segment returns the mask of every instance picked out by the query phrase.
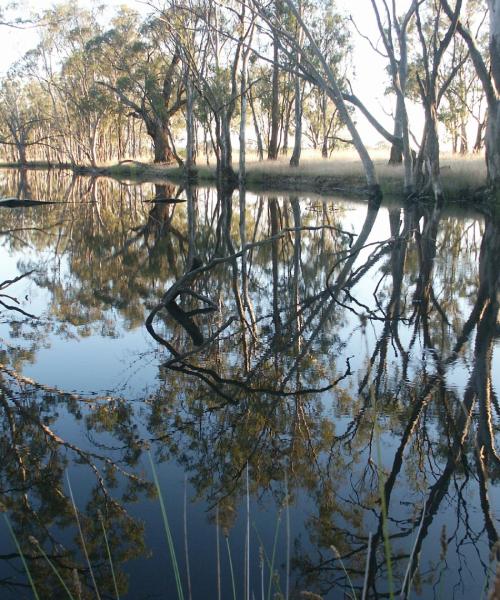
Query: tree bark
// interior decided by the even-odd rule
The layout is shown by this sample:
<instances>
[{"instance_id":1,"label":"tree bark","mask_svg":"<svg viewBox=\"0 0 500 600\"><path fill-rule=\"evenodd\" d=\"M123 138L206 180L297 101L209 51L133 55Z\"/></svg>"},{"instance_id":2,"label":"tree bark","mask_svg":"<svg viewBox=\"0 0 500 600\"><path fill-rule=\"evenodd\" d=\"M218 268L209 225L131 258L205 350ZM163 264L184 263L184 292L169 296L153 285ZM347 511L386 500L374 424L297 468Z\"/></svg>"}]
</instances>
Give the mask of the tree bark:
<instances>
[{"instance_id":1,"label":"tree bark","mask_svg":"<svg viewBox=\"0 0 500 600\"><path fill-rule=\"evenodd\" d=\"M279 58L279 50L278 52L279 42L277 37L277 33L274 34L273 55L272 86L271 128L268 152L268 160L276 160L278 157L278 142L280 117L279 112L279 66L278 62Z\"/></svg>"},{"instance_id":2,"label":"tree bark","mask_svg":"<svg viewBox=\"0 0 500 600\"><path fill-rule=\"evenodd\" d=\"M252 118L255 132L256 135L257 151L259 161L262 161L264 158L264 151L261 131L259 126L255 109L253 93L252 92L252 88L250 85L248 92L248 98L252 114Z\"/></svg>"},{"instance_id":3,"label":"tree bark","mask_svg":"<svg viewBox=\"0 0 500 600\"><path fill-rule=\"evenodd\" d=\"M154 157L154 163L165 163L170 164L176 162L175 156L170 147L168 136L168 132L158 124L150 122L146 124L147 133L151 138L153 143Z\"/></svg>"},{"instance_id":4,"label":"tree bark","mask_svg":"<svg viewBox=\"0 0 500 600\"><path fill-rule=\"evenodd\" d=\"M396 111L394 123L394 136L401 139L403 132L403 115L402 113L404 109L403 105L403 101L400 95L398 95L396 101ZM397 165L402 164L403 160L403 152L401 146L396 144L392 144L390 152L389 165Z\"/></svg>"},{"instance_id":5,"label":"tree bark","mask_svg":"<svg viewBox=\"0 0 500 600\"><path fill-rule=\"evenodd\" d=\"M299 165L301 152L302 130L302 101L300 79L296 74L294 83L295 89L295 124L294 143L294 147L290 162L290 167L298 167Z\"/></svg>"},{"instance_id":6,"label":"tree bark","mask_svg":"<svg viewBox=\"0 0 500 600\"><path fill-rule=\"evenodd\" d=\"M186 94L187 98L186 109L186 165L185 165L188 177L190 176L195 166L196 155L195 148L194 116L194 106L193 87L191 81L189 72L187 70L186 75Z\"/></svg>"}]
</instances>

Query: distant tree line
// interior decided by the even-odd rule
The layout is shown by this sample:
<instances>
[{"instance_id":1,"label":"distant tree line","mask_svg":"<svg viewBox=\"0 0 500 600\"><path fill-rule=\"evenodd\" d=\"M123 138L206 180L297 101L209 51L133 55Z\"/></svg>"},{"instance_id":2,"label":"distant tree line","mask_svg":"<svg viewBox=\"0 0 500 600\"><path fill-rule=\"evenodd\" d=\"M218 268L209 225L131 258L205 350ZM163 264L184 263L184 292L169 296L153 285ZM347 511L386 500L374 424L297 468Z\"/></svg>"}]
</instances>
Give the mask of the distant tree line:
<instances>
[{"instance_id":1,"label":"distant tree line","mask_svg":"<svg viewBox=\"0 0 500 600\"><path fill-rule=\"evenodd\" d=\"M0 83L0 149L3 159L23 163L41 161L53 164L92 165L153 156L155 162L177 164L191 174L202 157L214 156L219 176L227 182L239 180L233 168L233 145L239 136L239 178L244 181L246 152L251 146L261 161L289 154L291 167L299 165L303 147L312 147L328 159L339 146L352 145L360 156L372 195L380 195L376 168L356 121L361 112L390 146L390 163L404 165L404 190L408 196L427 190L441 198L440 145L445 134L454 152L485 151L489 185L496 188L500 179L500 0L369 0L366 4L378 27L379 39L369 39L372 49L386 58L387 97L393 108L383 125L350 86L353 73L352 36L363 34L354 23L338 11L334 2L323 0L223 0L170 0L159 9L151 5L150 15L143 16L123 6L108 20L96 9L84 10L68 2L44 12L39 44L14 65ZM422 107L424 131L413 131L408 115L409 104Z\"/></svg>"}]
</instances>

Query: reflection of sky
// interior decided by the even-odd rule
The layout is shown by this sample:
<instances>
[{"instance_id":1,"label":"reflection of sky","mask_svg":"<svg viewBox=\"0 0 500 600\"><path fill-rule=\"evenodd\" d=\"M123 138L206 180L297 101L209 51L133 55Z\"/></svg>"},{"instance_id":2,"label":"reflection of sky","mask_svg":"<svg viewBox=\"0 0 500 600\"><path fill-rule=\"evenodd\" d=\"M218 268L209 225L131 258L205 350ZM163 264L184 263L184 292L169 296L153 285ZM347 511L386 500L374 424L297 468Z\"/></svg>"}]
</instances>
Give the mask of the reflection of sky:
<instances>
[{"instance_id":1,"label":"reflection of sky","mask_svg":"<svg viewBox=\"0 0 500 600\"><path fill-rule=\"evenodd\" d=\"M144 329L126 330L118 313L113 310L113 319L118 322L118 335L112 337L97 334L98 327L94 327L94 334L81 338L77 327L66 325L59 335L56 321L47 311L51 304L52 296L49 290L41 288L29 277L13 285L6 291L20 300L23 309L40 317L41 323L53 322L54 326L36 355L35 363L26 365L22 372L42 384L57 386L61 390L74 392L124 395L128 397L140 395L156 377L158 367L150 359L154 350L151 338ZM39 260L41 256L32 251L15 252L6 255L4 249L0 266L0 282L27 271L24 265L45 263L50 271L50 256ZM69 273L67 262L63 259L58 265L61 282L66 280ZM9 324L0 322L0 338L9 338ZM11 342L29 348L30 343L17 338ZM28 330L31 325L25 324L24 331Z\"/></svg>"},{"instance_id":2,"label":"reflection of sky","mask_svg":"<svg viewBox=\"0 0 500 600\"><path fill-rule=\"evenodd\" d=\"M114 320L116 336L106 335L98 319L89 328L90 335L80 335L82 329L68 324L59 329L54 313L47 314L52 302L51 292L38 287L31 278L20 282L8 292L21 298L29 296L23 308L41 316L40 329L48 331L41 347L37 349L34 364L25 363L23 373L41 383L90 396L94 393L120 396L134 401L134 423L145 440L151 435L146 426L149 406L143 399L158 388L158 365L164 356L142 327L129 328L122 314L116 309L104 309L103 318ZM352 420L352 403L358 402L357 390L383 326L380 320L363 326L358 316L339 308L321 340L329 344L326 348L317 341L313 346L317 362L308 367L312 384L325 384L345 371L345 357L351 356L352 378L341 385L352 397L340 405L338 389L321 395L322 411L335 425L337 436L344 432ZM130 513L146 522L147 542L153 550L153 559L136 559L126 568L131 575L131 598L173 589L173 577L169 568L164 534L156 500L129 504ZM189 502L188 519L191 536L191 556L194 584L202 595L202 587L215 591L215 530L208 522L206 501ZM394 516L415 514L433 481L412 481L412 466L415 450L411 445L406 452L400 481L390 500ZM252 498L252 520L258 533L252 533L252 580L258 588L258 534L268 551L272 546L277 517L276 505L269 493L263 493L261 499ZM182 540L184 470L174 459L158 467L175 539ZM115 448L121 443L109 433L86 431L84 424L61 407L56 425L57 433L89 449L97 443L112 456L119 455ZM0 279L11 278L31 264L42 264L50 271L55 263L50 249L37 254L33 249L9 250L8 239L2 238ZM381 405L380 414L383 430L380 440L382 463L386 470L390 468L405 424L405 406L396 406L386 412ZM423 550L426 566L438 561L441 550L437 537L444 526L451 533L457 522L452 488L432 525L434 533L426 540ZM304 489L298 493L300 500L292 510L293 536L300 535L310 551L305 521L318 512L313 498ZM354 502L349 485L359 476L359 470L368 457L367 448L360 448L352 465L336 474L337 480L333 482L342 503ZM359 232L367 212L366 203L336 200L336 206L343 209L338 220L344 230ZM242 503L237 509L236 523L230 533L237 582L243 581L244 509ZM374 309L373 290L389 260L388 254L360 280L353 291L362 302ZM271 265L262 265L255 261L252 273L262 288L252 292L263 314L272 310L272 296L269 292ZM460 391L468 380L472 349L470 344L463 356L447 369L446 380L451 389ZM74 490L81 507L86 500L94 477L80 465L70 467ZM400 358L389 344L387 374L384 382L390 392L400 385ZM408 373L410 384L418 388L422 366L422 340L417 339L411 355ZM390 238L388 211L383 207L366 243L376 242ZM476 487L466 490L474 508L468 521L479 531L482 525ZM436 405L428 411L427 434L438 439L440 434ZM57 265L61 283L75 283L67 260L63 257ZM459 260L459 269L477 269L477 263L464 253ZM463 318L467 316L474 298L459 298L458 306ZM284 559L284 522L282 518L277 563L282 566ZM210 197L207 216L200 209L200 225L208 227L215 201ZM399 329L402 344L408 347L413 329L401 324ZM240 368L241 354L229 343L229 363ZM435 275L438 290L446 256L437 256ZM365 531L375 531L377 523L367 510L363 518ZM493 357L495 390L499 391L498 346ZM247 194L247 211L254 216L258 196ZM339 445L335 460L349 462L348 448ZM354 265L360 267L372 251L372 247L362 250ZM266 206L260 219L265 236L270 230ZM450 571L455 574L459 566L452 551L447 558ZM499 489L491 489L491 506L500 506ZM483 581L476 581L466 592L479 594ZM232 303L229 283L224 282L221 293ZM0 337L9 339L9 326L4 322L0 327ZM435 372L433 358L427 354L427 372ZM395 551L406 549L406 539L394 543ZM143 456L139 470L149 473L147 458ZM30 347L30 341L14 338L10 342ZM280 274L282 283L289 268L280 263ZM315 223L313 211L304 211L310 225ZM228 585L227 559L224 559L224 586ZM152 448L168 449L168 439ZM280 197L282 213L290 206ZM221 537L221 552L225 558L225 542ZM280 303L288 305L290 299L280 296ZM31 325L25 324L22 331L29 333ZM339 335L339 341L332 342L333 332ZM91 408L82 408L83 414L91 414ZM188 485L188 499L195 491ZM162 282L172 277L162 273ZM180 444L187 443L179 432ZM307 207L307 198L302 198L302 205ZM179 416L187 420L188 412ZM236 222L238 214L235 209L233 216ZM390 289L391 276L386 281ZM165 428L170 417L165 416ZM344 517L337 515L341 524Z\"/></svg>"},{"instance_id":3,"label":"reflection of sky","mask_svg":"<svg viewBox=\"0 0 500 600\"><path fill-rule=\"evenodd\" d=\"M93 324L91 332L82 337L79 328L66 324L60 333L53 317L46 314L51 302L50 291L39 288L30 278L19 282L10 290L23 301L22 306L30 312L42 316L42 321L51 320L53 324L42 348L37 351L35 364L26 365L25 374L43 383L56 385L66 390L104 393L113 391L127 397L136 396L156 378L156 366L153 359L155 346L143 328L137 328L131 331L117 310L108 310L103 313L114 323L115 334L109 335L99 333L99 323ZM343 358L339 357L336 366L337 372L344 372L345 356L350 356L352 369L363 371L383 326L383 322L373 321L363 328L359 316L343 310L340 336L347 343ZM2 280L24 271L32 264L44 265L50 273L53 264L57 270L58 280L63 283L71 280L70 267L64 257L52 255L50 250L38 254L34 249L12 250L4 242L0 270ZM357 232L364 221L367 213L367 205L360 202L335 200L335 209L342 209L336 219L344 230ZM391 260L387 254L353 287L353 292L372 309L376 308L372 294L384 266ZM389 212L382 206L366 243L371 244L390 238ZM464 385L468 377L467 371L458 361L450 367L447 379L454 390ZM215 196L202 194L207 201L206 208L199 213L200 224L208 228L215 205ZM272 312L271 294L257 293L254 299L261 315ZM264 287L269 280L271 268L254 263L252 274ZM260 197L248 192L246 199L248 214L255 214ZM376 246L372 245L361 250L353 268L361 266ZM409 344L412 334L411 328L401 325L399 332L404 345ZM464 315L469 311L473 298L458 298L458 304ZM302 216L308 223L315 225L315 212L305 209ZM415 352L416 362L410 362L410 376L420 369L419 352ZM265 207L260 219L261 226L267 231L269 227L269 216ZM440 273L439 263L447 258L437 255L435 273ZM0 329L1 337L8 337L8 327L5 323ZM238 356L231 351L229 362L238 365ZM289 209L288 199L279 198L283 210ZM389 347L389 360L397 358L393 349ZM280 264L280 277L284 275L284 267ZM308 198L302 197L300 202L308 204ZM439 291L439 280L434 288ZM308 256L304 247L303 258Z\"/></svg>"}]
</instances>

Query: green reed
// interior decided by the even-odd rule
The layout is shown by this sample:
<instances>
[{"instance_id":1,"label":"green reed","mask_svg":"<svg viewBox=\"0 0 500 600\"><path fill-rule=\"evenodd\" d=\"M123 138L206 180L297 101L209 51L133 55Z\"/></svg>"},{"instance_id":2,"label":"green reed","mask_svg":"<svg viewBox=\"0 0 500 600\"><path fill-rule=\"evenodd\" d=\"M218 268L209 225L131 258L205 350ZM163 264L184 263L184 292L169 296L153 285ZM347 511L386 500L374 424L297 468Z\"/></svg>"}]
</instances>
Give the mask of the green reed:
<instances>
[{"instance_id":1,"label":"green reed","mask_svg":"<svg viewBox=\"0 0 500 600\"><path fill-rule=\"evenodd\" d=\"M156 488L161 509L161 512L169 550L176 583L177 595L179 600L184 600L184 596L176 554L168 518L166 509L159 481L155 465L150 452L148 450L148 455L152 470L154 481Z\"/></svg>"},{"instance_id":2,"label":"green reed","mask_svg":"<svg viewBox=\"0 0 500 600\"><path fill-rule=\"evenodd\" d=\"M31 587L35 598L35 600L40 600L35 584L30 571L25 557L17 537L12 527L8 516L4 512L4 518L10 533L13 539L20 556L22 562L28 578Z\"/></svg>"}]
</instances>

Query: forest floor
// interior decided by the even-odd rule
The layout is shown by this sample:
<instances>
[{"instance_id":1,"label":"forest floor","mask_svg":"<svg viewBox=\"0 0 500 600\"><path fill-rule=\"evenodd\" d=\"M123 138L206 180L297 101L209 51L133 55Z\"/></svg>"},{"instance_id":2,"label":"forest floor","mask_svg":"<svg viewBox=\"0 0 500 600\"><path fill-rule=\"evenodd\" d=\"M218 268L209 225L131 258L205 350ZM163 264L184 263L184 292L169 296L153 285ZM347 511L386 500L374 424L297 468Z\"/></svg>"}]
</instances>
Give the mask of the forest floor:
<instances>
[{"instance_id":1,"label":"forest floor","mask_svg":"<svg viewBox=\"0 0 500 600\"><path fill-rule=\"evenodd\" d=\"M353 151L336 152L330 159L323 159L311 151L305 151L302 156L300 166L295 168L289 166L289 157L283 155L276 161L258 161L255 156L249 154L247 162L246 187L251 191L312 192L322 194L340 193L349 196L364 196L366 192L366 182L361 163ZM449 201L465 205L482 198L486 183L486 167L483 155L468 155L464 156L444 154L441 159L441 171L445 198ZM122 179L138 179L144 181L160 182L167 178L175 182L182 182L186 180L186 171L175 165L155 164L139 160L131 160L92 168L84 166L75 168L77 172L84 174L106 175ZM388 150L371 152L384 196L401 197L403 190L404 173L402 165L394 166L388 164ZM198 158L195 181L201 184L215 182L216 174L214 156L210 157L210 165L204 156ZM29 167L48 168L42 163L31 163ZM238 172L238 165L236 161L233 168ZM15 166L6 164L1 166Z\"/></svg>"}]
</instances>

